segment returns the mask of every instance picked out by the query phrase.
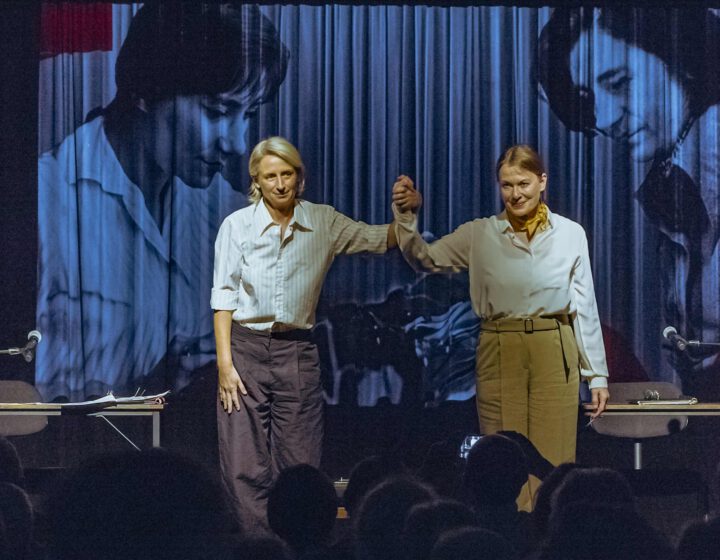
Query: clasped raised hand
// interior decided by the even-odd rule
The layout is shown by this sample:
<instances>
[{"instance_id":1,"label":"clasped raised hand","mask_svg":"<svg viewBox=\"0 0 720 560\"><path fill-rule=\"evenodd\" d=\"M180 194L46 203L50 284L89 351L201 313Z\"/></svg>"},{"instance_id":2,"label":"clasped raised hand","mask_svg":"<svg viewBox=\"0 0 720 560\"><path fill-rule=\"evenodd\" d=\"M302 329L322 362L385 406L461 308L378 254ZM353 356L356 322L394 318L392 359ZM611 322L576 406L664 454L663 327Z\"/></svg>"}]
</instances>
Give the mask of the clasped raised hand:
<instances>
[{"instance_id":1,"label":"clasped raised hand","mask_svg":"<svg viewBox=\"0 0 720 560\"><path fill-rule=\"evenodd\" d=\"M392 201L401 212L406 212L410 211L416 214L422 203L422 196L419 191L415 188L413 181L407 175L401 175L397 177L392 189Z\"/></svg>"}]
</instances>

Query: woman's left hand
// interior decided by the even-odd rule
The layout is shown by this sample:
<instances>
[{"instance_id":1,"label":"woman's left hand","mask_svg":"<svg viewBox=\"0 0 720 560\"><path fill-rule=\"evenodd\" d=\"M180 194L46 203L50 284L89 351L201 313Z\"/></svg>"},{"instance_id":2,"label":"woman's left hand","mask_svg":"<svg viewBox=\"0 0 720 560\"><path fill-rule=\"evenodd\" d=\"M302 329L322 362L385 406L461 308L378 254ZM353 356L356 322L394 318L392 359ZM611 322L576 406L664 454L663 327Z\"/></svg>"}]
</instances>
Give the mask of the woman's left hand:
<instances>
[{"instance_id":1,"label":"woman's left hand","mask_svg":"<svg viewBox=\"0 0 720 560\"><path fill-rule=\"evenodd\" d=\"M606 410L609 397L609 392L607 388L595 388L591 389L592 397L592 403L594 410L592 414L590 415L592 419L594 419L602 415L602 413Z\"/></svg>"}]
</instances>

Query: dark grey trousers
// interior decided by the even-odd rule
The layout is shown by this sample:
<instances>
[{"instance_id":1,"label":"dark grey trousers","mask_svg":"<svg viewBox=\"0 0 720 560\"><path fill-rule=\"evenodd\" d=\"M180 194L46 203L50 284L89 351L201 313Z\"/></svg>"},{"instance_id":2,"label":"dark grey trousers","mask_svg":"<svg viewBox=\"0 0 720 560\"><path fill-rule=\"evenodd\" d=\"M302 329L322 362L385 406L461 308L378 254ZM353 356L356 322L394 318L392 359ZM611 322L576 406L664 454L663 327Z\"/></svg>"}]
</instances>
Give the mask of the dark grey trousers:
<instances>
[{"instance_id":1,"label":"dark grey trousers","mask_svg":"<svg viewBox=\"0 0 720 560\"><path fill-rule=\"evenodd\" d=\"M307 331L292 331L284 333L260 333L233 323L231 338L233 363L247 390L247 396L240 395L240 411L235 410L230 414L224 411L218 397L217 410L220 464L224 481L230 493L244 533L248 535L261 535L269 532L266 513L268 492L282 469L302 463L319 466L321 457L323 430L323 397L321 385L318 352Z\"/></svg>"}]
</instances>

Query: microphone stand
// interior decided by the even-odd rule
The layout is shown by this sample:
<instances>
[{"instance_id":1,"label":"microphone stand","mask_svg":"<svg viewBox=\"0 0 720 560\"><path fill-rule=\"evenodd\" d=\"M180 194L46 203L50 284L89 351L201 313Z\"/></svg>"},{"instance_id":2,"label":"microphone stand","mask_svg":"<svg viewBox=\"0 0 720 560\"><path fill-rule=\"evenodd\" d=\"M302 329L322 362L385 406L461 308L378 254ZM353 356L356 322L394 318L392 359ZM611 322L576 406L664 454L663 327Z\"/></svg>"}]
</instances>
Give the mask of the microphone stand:
<instances>
[{"instance_id":1,"label":"microphone stand","mask_svg":"<svg viewBox=\"0 0 720 560\"><path fill-rule=\"evenodd\" d=\"M5 349L0 349L0 355L21 355L24 357L25 361L29 363L32 362L35 356L35 348L40 339L40 334L36 331L32 331L31 334L38 334L35 338L35 344L30 348L31 341L29 341L24 348L13 347Z\"/></svg>"},{"instance_id":2,"label":"microphone stand","mask_svg":"<svg viewBox=\"0 0 720 560\"><path fill-rule=\"evenodd\" d=\"M720 348L720 342L705 342L697 340L690 340L686 342L688 347L697 348Z\"/></svg>"}]
</instances>

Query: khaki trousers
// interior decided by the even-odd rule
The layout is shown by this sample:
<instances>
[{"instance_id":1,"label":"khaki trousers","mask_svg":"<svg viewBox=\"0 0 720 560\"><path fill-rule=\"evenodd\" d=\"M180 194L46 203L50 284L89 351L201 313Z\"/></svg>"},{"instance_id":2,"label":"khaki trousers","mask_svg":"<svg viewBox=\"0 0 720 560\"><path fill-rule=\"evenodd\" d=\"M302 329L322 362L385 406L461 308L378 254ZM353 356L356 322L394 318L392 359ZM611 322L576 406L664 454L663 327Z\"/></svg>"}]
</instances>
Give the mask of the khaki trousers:
<instances>
[{"instance_id":1,"label":"khaki trousers","mask_svg":"<svg viewBox=\"0 0 720 560\"><path fill-rule=\"evenodd\" d=\"M476 401L481 433L490 434L503 430L519 432L527 437L544 457L554 465L575 460L579 381L579 360L577 346L571 326L549 318L535 318L531 320L511 319L484 322L478 343L476 357ZM519 508L530 512L540 481L532 475L521 492L518 502Z\"/></svg>"}]
</instances>

